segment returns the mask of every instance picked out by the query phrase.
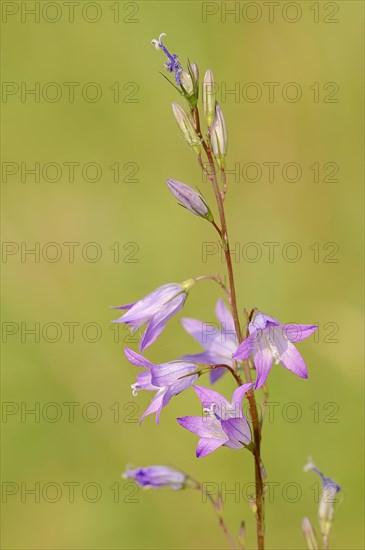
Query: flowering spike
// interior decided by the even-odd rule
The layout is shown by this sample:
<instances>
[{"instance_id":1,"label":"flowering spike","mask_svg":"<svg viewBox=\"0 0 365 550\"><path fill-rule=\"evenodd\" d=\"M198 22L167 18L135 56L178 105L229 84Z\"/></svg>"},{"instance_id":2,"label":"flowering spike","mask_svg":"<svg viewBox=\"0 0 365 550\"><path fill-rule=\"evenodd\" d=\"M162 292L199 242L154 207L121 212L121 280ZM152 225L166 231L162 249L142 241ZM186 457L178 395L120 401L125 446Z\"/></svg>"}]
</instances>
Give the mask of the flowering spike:
<instances>
[{"instance_id":1,"label":"flowering spike","mask_svg":"<svg viewBox=\"0 0 365 550\"><path fill-rule=\"evenodd\" d=\"M185 139L189 146L193 148L198 155L200 152L200 140L189 117L188 116L179 104L174 102L172 105L174 115L177 122Z\"/></svg>"},{"instance_id":2,"label":"flowering spike","mask_svg":"<svg viewBox=\"0 0 365 550\"><path fill-rule=\"evenodd\" d=\"M225 122L223 114L218 102L216 100L215 107L215 113L213 121L211 128L211 140L213 152L215 156L220 167L222 168L224 167L225 157L227 150L227 134Z\"/></svg>"},{"instance_id":3,"label":"flowering spike","mask_svg":"<svg viewBox=\"0 0 365 550\"><path fill-rule=\"evenodd\" d=\"M202 196L196 191L189 186L183 183L173 179L168 179L167 182L168 187L172 194L176 197L179 202L179 204L189 210L190 212L211 222L213 221L213 216L207 204Z\"/></svg>"},{"instance_id":4,"label":"flowering spike","mask_svg":"<svg viewBox=\"0 0 365 550\"><path fill-rule=\"evenodd\" d=\"M212 124L215 112L215 85L213 73L209 68L205 74L203 84L203 108L206 121L209 128Z\"/></svg>"}]
</instances>

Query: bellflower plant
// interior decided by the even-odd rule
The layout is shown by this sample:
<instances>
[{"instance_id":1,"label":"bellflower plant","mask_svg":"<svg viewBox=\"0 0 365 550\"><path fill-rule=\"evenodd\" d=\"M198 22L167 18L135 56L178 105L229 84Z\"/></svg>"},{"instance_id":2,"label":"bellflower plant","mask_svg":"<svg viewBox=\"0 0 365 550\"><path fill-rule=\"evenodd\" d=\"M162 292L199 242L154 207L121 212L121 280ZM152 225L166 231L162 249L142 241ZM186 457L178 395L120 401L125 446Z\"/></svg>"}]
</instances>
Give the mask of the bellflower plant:
<instances>
[{"instance_id":1,"label":"bellflower plant","mask_svg":"<svg viewBox=\"0 0 365 550\"><path fill-rule=\"evenodd\" d=\"M215 310L218 322L208 323L192 318L182 318L184 330L195 339L202 349L195 353L185 353L173 361L162 358L155 362L129 348L124 350L127 361L132 365L141 368L131 386L133 397L140 392L154 392L153 398L140 420L154 413L158 424L162 409L168 406L172 398L183 392L196 392L201 404L201 415L178 415L177 424L200 437L195 451L198 458L203 458L214 452L224 454L228 463L232 452L244 452L252 455L255 484L255 492L251 508L255 515L258 549L262 550L265 544L264 507L266 488L266 475L261 452L262 431L268 394L267 382L273 364L280 364L304 380L310 372L295 345L313 334L318 326L311 324L282 324L277 319L254 308L248 311L238 304L228 232L225 202L228 191L225 166L228 149L228 136L225 118L221 107L216 100L214 75L211 69L206 70L202 84L202 117L199 102L199 70L197 64L188 62L185 67L176 54L170 52L163 39L167 36L163 33L151 43L166 57L164 68L173 80L166 77L186 104L172 103L173 114L185 141L196 155L200 169L205 174L215 200L215 206L211 209L201 192L172 177L167 179L168 189L181 205L192 214L209 222L219 238L224 254L227 271L227 283L220 275L204 274L195 276L181 283L164 284L138 300L116 308L123 310L123 315L114 322L127 324L136 333L146 324L146 329L140 340L140 351L146 350L158 339L168 322L182 311L190 289L204 281L212 281L218 284L224 298L218 300ZM220 526L231 548L244 548L246 528L244 522L236 529L236 537L231 534L224 519L222 498L207 491L203 484L181 470L161 465L133 468L127 467L124 477L145 488L167 487L176 490L195 489L202 492L212 505ZM324 476L311 461L306 467L321 476L322 484L322 495L319 508L319 522L324 548L328 548L328 535L333 522L334 496L340 489L337 483ZM225 372L236 386L229 401L218 392L205 386L218 383ZM302 528L309 548L319 548L314 530L308 518L304 518ZM285 453L284 445L281 441L273 452ZM264 403L259 414L258 400L262 397ZM244 403L247 409L247 417L243 412Z\"/></svg>"}]
</instances>

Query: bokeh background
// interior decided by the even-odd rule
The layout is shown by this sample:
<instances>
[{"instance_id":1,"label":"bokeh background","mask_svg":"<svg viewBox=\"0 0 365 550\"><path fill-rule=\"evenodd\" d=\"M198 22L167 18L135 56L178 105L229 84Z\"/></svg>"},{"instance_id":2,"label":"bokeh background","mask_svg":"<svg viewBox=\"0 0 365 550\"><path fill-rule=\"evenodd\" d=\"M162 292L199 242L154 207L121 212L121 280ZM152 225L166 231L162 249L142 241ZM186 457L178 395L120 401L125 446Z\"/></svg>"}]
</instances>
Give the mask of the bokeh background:
<instances>
[{"instance_id":1,"label":"bokeh background","mask_svg":"<svg viewBox=\"0 0 365 550\"><path fill-rule=\"evenodd\" d=\"M268 379L272 414L263 429L263 456L269 479L276 488L266 508L267 548L304 548L300 522L306 514L316 523L315 474L302 472L308 455L344 488L332 536L333 549L364 549L362 533L363 501L362 225L363 95L363 3L354 1L278 3L271 21L266 3L173 1L81 2L74 9L73 21L65 2L2 2L3 120L3 293L2 548L12 549L224 548L226 543L210 507L196 492L136 491L120 477L126 465L168 464L178 466L200 480L223 485L222 490L240 492L226 495L226 518L234 534L243 518L247 524L247 548L256 545L254 517L247 500L247 484L254 478L250 455L223 449L204 459L195 459L196 437L177 426L176 417L201 411L193 390L173 399L157 426L151 416L139 427L136 421L149 403L150 394L130 395L137 370L124 360L123 346L138 348L136 340L110 322L117 316L108 306L132 302L161 284L208 273L225 273L219 253L203 256L204 247L217 240L209 225L178 207L164 186L167 176L198 186L212 205L213 199L209 184L203 181L194 156L181 137L171 114L171 103L179 97L158 73L165 59L149 45L164 30L171 50L199 64L201 73L212 67L219 87L218 97L225 114L229 135L228 169L240 169L237 177L231 176L227 206L232 244L239 253L235 265L240 307L256 307L286 322L319 323L318 335L298 345L309 367L310 378L304 382L278 365ZM151 360L166 361L200 349L175 319L146 354ZM207 282L193 289L183 314L213 322L219 288ZM303 171L298 182L291 181L282 167L292 161ZM234 387L227 376L216 388L228 397ZM280 163L270 183L267 162ZM39 162L39 178L25 171ZM302 96L294 103L295 87L284 87L294 81ZM271 262L267 242L278 243ZM254 164L259 164L263 174L255 181ZM278 83L270 101L268 82ZM24 93L39 86L39 96ZM74 178L69 177L69 163L74 163ZM224 94L224 90L238 90L239 96ZM25 254L25 249L38 249L37 255ZM235 17L223 12L238 7ZM298 262L288 261L300 250ZM40 17L26 12L38 8ZM263 97L251 101L259 89Z\"/></svg>"}]
</instances>

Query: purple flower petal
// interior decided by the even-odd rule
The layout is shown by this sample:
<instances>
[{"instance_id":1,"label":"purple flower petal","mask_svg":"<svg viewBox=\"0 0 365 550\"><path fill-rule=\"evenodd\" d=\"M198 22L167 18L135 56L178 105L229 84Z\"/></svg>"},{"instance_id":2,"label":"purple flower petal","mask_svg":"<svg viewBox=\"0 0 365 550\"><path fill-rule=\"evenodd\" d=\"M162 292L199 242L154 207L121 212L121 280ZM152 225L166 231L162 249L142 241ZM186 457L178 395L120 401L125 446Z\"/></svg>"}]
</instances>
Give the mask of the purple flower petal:
<instances>
[{"instance_id":1,"label":"purple flower petal","mask_svg":"<svg viewBox=\"0 0 365 550\"><path fill-rule=\"evenodd\" d=\"M232 399L232 405L236 404L237 402L242 408L242 400L246 392L247 393L253 386L254 388L254 383L246 383L239 387L233 392Z\"/></svg>"},{"instance_id":2,"label":"purple flower petal","mask_svg":"<svg viewBox=\"0 0 365 550\"><path fill-rule=\"evenodd\" d=\"M165 327L169 319L175 314L182 308L187 296L185 293L182 293L177 296L168 302L165 306L155 313L148 325L147 329L142 339L140 346L141 351L151 345L158 337L161 333Z\"/></svg>"},{"instance_id":3,"label":"purple flower petal","mask_svg":"<svg viewBox=\"0 0 365 550\"><path fill-rule=\"evenodd\" d=\"M210 371L210 381L212 384L219 380L227 371L227 369L223 368L216 368ZM214 364L220 364L218 363L211 363Z\"/></svg>"},{"instance_id":4,"label":"purple flower petal","mask_svg":"<svg viewBox=\"0 0 365 550\"><path fill-rule=\"evenodd\" d=\"M235 328L234 324L233 317L226 304L221 298L217 302L215 312L216 316L219 321L224 327L226 331L230 331L235 333Z\"/></svg>"},{"instance_id":5,"label":"purple flower petal","mask_svg":"<svg viewBox=\"0 0 365 550\"><path fill-rule=\"evenodd\" d=\"M307 338L312 334L318 329L318 325L296 324L288 324L283 327L283 331L288 339L292 342L298 342Z\"/></svg>"},{"instance_id":6,"label":"purple flower petal","mask_svg":"<svg viewBox=\"0 0 365 550\"><path fill-rule=\"evenodd\" d=\"M256 332L255 332L241 342L237 350L233 355L233 359L243 360L247 360L250 356L254 348L254 345L257 340L257 336Z\"/></svg>"},{"instance_id":7,"label":"purple flower petal","mask_svg":"<svg viewBox=\"0 0 365 550\"><path fill-rule=\"evenodd\" d=\"M272 353L269 347L266 347L264 343L261 338L254 350L254 362L257 373L257 376L255 386L256 390L260 388L265 382L267 378L272 365L273 359Z\"/></svg>"},{"instance_id":8,"label":"purple flower petal","mask_svg":"<svg viewBox=\"0 0 365 550\"><path fill-rule=\"evenodd\" d=\"M151 378L151 374L149 370L141 372L136 376L136 383L131 385L134 390L135 394L140 390L151 391L155 391L159 389L152 385Z\"/></svg>"},{"instance_id":9,"label":"purple flower petal","mask_svg":"<svg viewBox=\"0 0 365 550\"><path fill-rule=\"evenodd\" d=\"M231 405L222 395L215 391L201 386L195 386L193 387L204 407L209 407L212 405L216 406L217 411L220 411L224 409L229 409Z\"/></svg>"},{"instance_id":10,"label":"purple flower petal","mask_svg":"<svg viewBox=\"0 0 365 550\"><path fill-rule=\"evenodd\" d=\"M136 303L137 302L131 302L133 303L123 305L121 306L111 306L112 309L117 309L128 310L132 308Z\"/></svg>"},{"instance_id":11,"label":"purple flower petal","mask_svg":"<svg viewBox=\"0 0 365 550\"><path fill-rule=\"evenodd\" d=\"M214 364L218 364L218 362L214 362L215 359L209 351L204 351L199 353L193 354L189 354L185 355L180 359L188 361L192 361L195 363L200 363L209 365Z\"/></svg>"},{"instance_id":12,"label":"purple flower petal","mask_svg":"<svg viewBox=\"0 0 365 550\"><path fill-rule=\"evenodd\" d=\"M244 444L246 445L250 443L251 439L251 434L249 425L245 417L239 418L232 418L222 421L221 425L223 430L229 438L230 443L241 446ZM234 448L239 448L238 446Z\"/></svg>"},{"instance_id":13,"label":"purple flower petal","mask_svg":"<svg viewBox=\"0 0 365 550\"><path fill-rule=\"evenodd\" d=\"M308 374L306 366L303 358L299 352L294 345L290 342L288 342L286 351L281 354L281 358L280 362L281 362L283 366L290 370L302 378L308 378Z\"/></svg>"},{"instance_id":14,"label":"purple flower petal","mask_svg":"<svg viewBox=\"0 0 365 550\"><path fill-rule=\"evenodd\" d=\"M220 439L223 441L227 438L221 427L220 422L213 416L198 416L187 416L185 417L177 418L178 423L183 427L193 433L201 437L210 438Z\"/></svg>"},{"instance_id":15,"label":"purple flower petal","mask_svg":"<svg viewBox=\"0 0 365 550\"><path fill-rule=\"evenodd\" d=\"M249 333L251 334L255 331L261 329L265 329L268 324L271 325L280 325L280 323L277 319L265 314L261 312L260 312L255 315L255 316L253 320L249 323Z\"/></svg>"},{"instance_id":16,"label":"purple flower petal","mask_svg":"<svg viewBox=\"0 0 365 550\"><path fill-rule=\"evenodd\" d=\"M155 365L151 368L152 382L155 386L163 387L168 386L178 381L187 375L192 373L196 371L196 365L189 363L181 361L175 361L171 362L165 363L159 365ZM184 378L188 383L189 377ZM195 380L197 377L195 375Z\"/></svg>"},{"instance_id":17,"label":"purple flower petal","mask_svg":"<svg viewBox=\"0 0 365 550\"><path fill-rule=\"evenodd\" d=\"M135 352L129 348L124 348L124 352L128 361L135 366L141 366L147 368L145 369L150 369L155 366L154 364L141 355Z\"/></svg>"},{"instance_id":18,"label":"purple flower petal","mask_svg":"<svg viewBox=\"0 0 365 550\"><path fill-rule=\"evenodd\" d=\"M228 439L224 440L209 438L201 438L197 444L196 453L197 458L200 458L209 455L221 446L225 444L225 443Z\"/></svg>"},{"instance_id":19,"label":"purple flower petal","mask_svg":"<svg viewBox=\"0 0 365 550\"><path fill-rule=\"evenodd\" d=\"M166 389L162 389L156 393L151 402L149 406L143 414L140 419L140 424L142 423L143 419L147 416L151 414L156 413L156 423L159 423L160 414L163 407L167 404L165 398Z\"/></svg>"},{"instance_id":20,"label":"purple flower petal","mask_svg":"<svg viewBox=\"0 0 365 550\"><path fill-rule=\"evenodd\" d=\"M206 335L204 335L204 343L203 340L203 322L199 320L191 318L182 318L181 321L184 328L202 347L206 347Z\"/></svg>"}]
</instances>

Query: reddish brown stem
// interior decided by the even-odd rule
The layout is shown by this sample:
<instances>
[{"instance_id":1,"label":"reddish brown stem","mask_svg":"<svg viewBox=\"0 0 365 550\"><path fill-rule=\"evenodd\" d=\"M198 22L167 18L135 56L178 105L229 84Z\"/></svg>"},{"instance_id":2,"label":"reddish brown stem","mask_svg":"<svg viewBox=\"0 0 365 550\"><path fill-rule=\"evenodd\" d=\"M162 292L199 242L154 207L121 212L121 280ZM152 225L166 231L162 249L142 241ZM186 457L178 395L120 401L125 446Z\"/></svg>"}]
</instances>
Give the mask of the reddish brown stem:
<instances>
[{"instance_id":1,"label":"reddish brown stem","mask_svg":"<svg viewBox=\"0 0 365 550\"><path fill-rule=\"evenodd\" d=\"M229 245L227 226L222 195L219 188L217 178L215 165L211 149L202 136L200 127L199 112L195 107L193 114L196 129L206 154L209 166L209 178L212 183L220 218L222 243L224 250L228 273L232 313L236 332L239 341L240 343L243 339L238 312L232 260ZM254 393L252 389L247 393L253 430L254 440L255 474L256 496L256 516L258 549L264 550L264 489L261 466L261 435L260 422ZM252 382L252 378L248 361L244 361L243 364L245 376L247 383Z\"/></svg>"}]
</instances>

